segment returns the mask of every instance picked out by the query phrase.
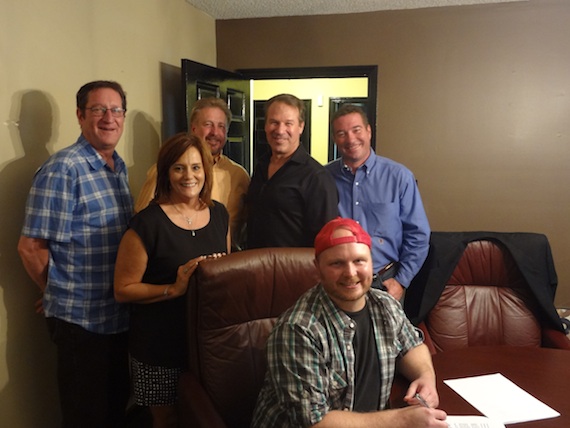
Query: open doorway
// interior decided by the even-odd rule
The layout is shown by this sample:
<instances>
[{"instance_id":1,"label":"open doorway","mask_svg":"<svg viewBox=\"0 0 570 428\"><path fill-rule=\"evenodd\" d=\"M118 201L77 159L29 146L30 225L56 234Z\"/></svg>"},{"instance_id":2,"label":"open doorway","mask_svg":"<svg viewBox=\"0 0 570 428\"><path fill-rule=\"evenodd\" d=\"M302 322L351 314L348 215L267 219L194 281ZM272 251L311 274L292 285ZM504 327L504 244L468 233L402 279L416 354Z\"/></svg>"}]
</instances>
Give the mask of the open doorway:
<instances>
[{"instance_id":1,"label":"open doorway","mask_svg":"<svg viewBox=\"0 0 570 428\"><path fill-rule=\"evenodd\" d=\"M338 107L346 102L356 102L366 112L372 129L376 128L377 84L377 66L347 66L340 67L291 68L287 69L244 69L236 71L241 75L245 76L252 81L251 95L254 103L259 99L263 100L280 93L291 93L301 99L311 101L312 107L312 120L309 128L305 127L304 135L310 142L311 154L315 159L324 164L338 156L330 134L330 116ZM255 152L256 139L260 134L254 133L252 139ZM375 148L375 133L373 133L372 147ZM256 124L259 118L254 118Z\"/></svg>"},{"instance_id":2,"label":"open doorway","mask_svg":"<svg viewBox=\"0 0 570 428\"><path fill-rule=\"evenodd\" d=\"M309 101L313 112L323 106L328 111L332 99L358 99L366 112L372 129L376 130L377 94L377 66L351 66L272 69L245 69L232 72L204 65L187 59L182 59L182 89L180 93L186 113L190 111L195 101L205 95L204 88L212 88L210 96L216 96L226 99L239 120L232 124L229 143L224 152L231 158L245 167L248 172L253 173L255 154L254 140L259 133L255 131L257 122L254 117L255 106L248 89L239 82L281 81L286 88L302 80L309 80L311 86L333 79L361 79L365 81L364 91L358 94L338 93L331 92L325 97L308 98L301 93L294 93L301 99ZM334 149L330 145L330 141L328 120L331 115L327 114L325 121L317 125L313 120L310 125L311 132L306 135L307 140L304 144L311 145L309 149L314 158L323 164L335 157ZM375 132L373 132L371 145L375 148ZM291 92L281 88L277 93ZM187 125L184 121L183 128L177 131L183 131ZM316 131L323 135L316 136ZM164 107L162 111L169 111ZM240 96L236 97L237 92Z\"/></svg>"}]
</instances>

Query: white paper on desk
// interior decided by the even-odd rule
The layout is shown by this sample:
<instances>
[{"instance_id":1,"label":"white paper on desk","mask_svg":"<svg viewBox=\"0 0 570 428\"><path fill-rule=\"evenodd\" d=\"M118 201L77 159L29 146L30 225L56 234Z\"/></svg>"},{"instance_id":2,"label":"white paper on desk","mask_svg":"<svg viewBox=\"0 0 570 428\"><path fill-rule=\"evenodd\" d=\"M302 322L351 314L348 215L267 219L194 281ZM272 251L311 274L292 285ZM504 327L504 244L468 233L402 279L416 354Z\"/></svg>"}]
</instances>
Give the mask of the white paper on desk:
<instances>
[{"instance_id":1,"label":"white paper on desk","mask_svg":"<svg viewBox=\"0 0 570 428\"><path fill-rule=\"evenodd\" d=\"M443 381L483 414L491 419L499 421L505 424L552 418L560 415L560 414L519 387L500 373Z\"/></svg>"},{"instance_id":2,"label":"white paper on desk","mask_svg":"<svg viewBox=\"0 0 570 428\"><path fill-rule=\"evenodd\" d=\"M464 427L473 428L505 428L505 425L502 423L488 418L484 416L452 416L448 415L445 421L448 424L449 428L466 428Z\"/></svg>"}]
</instances>

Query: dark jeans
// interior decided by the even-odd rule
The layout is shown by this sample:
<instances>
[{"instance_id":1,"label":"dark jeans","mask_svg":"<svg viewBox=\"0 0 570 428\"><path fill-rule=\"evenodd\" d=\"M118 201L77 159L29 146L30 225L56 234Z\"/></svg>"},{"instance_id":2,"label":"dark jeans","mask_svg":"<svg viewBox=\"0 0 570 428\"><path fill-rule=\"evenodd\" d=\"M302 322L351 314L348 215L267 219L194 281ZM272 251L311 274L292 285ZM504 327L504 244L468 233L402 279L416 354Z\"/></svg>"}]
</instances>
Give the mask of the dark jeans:
<instances>
[{"instance_id":1,"label":"dark jeans","mask_svg":"<svg viewBox=\"0 0 570 428\"><path fill-rule=\"evenodd\" d=\"M130 386L127 333L105 335L90 332L77 325L66 322L56 318L46 318L50 337L57 347L57 375L62 416L62 428L116 428L124 426L126 407L130 392Z\"/></svg>"}]
</instances>

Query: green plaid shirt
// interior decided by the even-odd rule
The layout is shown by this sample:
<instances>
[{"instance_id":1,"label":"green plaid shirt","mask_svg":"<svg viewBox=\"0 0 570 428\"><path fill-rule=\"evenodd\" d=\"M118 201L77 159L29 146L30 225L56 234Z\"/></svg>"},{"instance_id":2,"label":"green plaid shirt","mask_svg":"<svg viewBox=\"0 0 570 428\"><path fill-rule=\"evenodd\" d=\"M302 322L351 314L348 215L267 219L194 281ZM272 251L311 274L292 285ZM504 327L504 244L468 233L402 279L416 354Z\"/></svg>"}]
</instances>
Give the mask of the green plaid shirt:
<instances>
[{"instance_id":1,"label":"green plaid shirt","mask_svg":"<svg viewBox=\"0 0 570 428\"><path fill-rule=\"evenodd\" d=\"M258 399L251 427L309 427L319 422L330 410L352 410L354 404L355 356L352 344L356 329L355 322L335 306L322 287L318 285L304 294L293 307L280 316L268 340L267 347L268 367L263 386ZM394 375L396 360L408 351L422 343L421 334L408 320L399 303L385 292L371 289L368 294L367 306L371 315L378 354L380 359L381 381L380 398L381 410L387 407Z\"/></svg>"}]
</instances>

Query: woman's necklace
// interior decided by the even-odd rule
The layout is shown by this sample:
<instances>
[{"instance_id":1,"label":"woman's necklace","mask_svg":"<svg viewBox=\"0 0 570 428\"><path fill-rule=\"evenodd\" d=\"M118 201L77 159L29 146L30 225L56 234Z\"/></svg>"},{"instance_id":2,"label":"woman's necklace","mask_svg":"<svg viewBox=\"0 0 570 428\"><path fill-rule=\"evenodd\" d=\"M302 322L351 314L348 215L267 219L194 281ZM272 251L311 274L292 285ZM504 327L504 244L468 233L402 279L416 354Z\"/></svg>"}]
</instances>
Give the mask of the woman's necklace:
<instances>
[{"instance_id":1,"label":"woman's necklace","mask_svg":"<svg viewBox=\"0 0 570 428\"><path fill-rule=\"evenodd\" d=\"M172 200L171 203L174 208L184 219L187 223L189 227L191 226L194 219L198 213L198 211L196 211L192 217L189 217L184 214L183 213L176 205L172 203ZM192 235L195 236L195 233L193 229L192 231Z\"/></svg>"}]
</instances>

